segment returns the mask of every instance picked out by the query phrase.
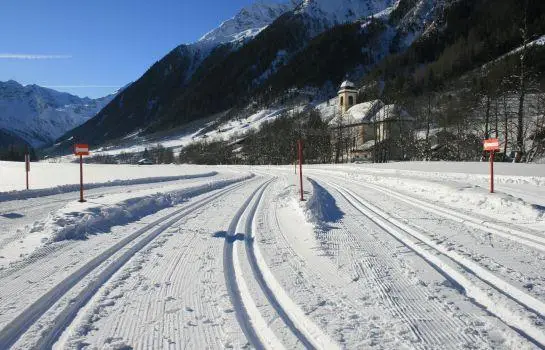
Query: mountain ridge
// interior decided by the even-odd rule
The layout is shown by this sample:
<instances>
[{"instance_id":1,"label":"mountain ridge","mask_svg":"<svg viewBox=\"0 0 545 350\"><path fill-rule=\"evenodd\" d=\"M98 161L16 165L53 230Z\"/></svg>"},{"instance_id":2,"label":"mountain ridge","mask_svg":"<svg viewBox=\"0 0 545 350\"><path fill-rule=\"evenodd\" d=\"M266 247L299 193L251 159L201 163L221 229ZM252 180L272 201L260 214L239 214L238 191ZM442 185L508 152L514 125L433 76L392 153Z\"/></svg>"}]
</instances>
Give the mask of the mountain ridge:
<instances>
[{"instance_id":1,"label":"mountain ridge","mask_svg":"<svg viewBox=\"0 0 545 350\"><path fill-rule=\"evenodd\" d=\"M32 84L24 86L13 80L5 82L0 82L0 128L24 140L34 147L40 147L51 143L64 133L80 125L91 118L110 102L114 95L111 95L96 99L86 97L82 98L77 96Z\"/></svg>"}]
</instances>

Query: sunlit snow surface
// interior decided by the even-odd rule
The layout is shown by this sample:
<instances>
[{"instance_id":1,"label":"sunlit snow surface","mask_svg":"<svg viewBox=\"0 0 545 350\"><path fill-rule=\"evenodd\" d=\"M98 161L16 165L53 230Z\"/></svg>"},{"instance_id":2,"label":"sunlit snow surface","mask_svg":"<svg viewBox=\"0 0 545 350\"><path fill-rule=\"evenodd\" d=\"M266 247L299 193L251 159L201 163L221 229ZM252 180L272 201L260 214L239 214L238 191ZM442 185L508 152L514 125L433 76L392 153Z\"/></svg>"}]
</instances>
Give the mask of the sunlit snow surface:
<instances>
[{"instance_id":1,"label":"sunlit snow surface","mask_svg":"<svg viewBox=\"0 0 545 350\"><path fill-rule=\"evenodd\" d=\"M318 165L304 166L304 202L299 202L298 178L292 166L158 166L86 165L87 203L79 203L77 189L78 175L78 164L32 163L30 187L42 192L25 192L22 163L0 162L0 233L0 344L29 349L44 341L59 348L102 347L161 348L165 341L173 348L242 348L252 341L299 349L302 341L318 348L431 348L532 349L535 342L544 345L545 283L542 273L545 263L545 164L496 164L496 194L488 194L488 163L415 162L382 164ZM267 113L253 116L253 121L265 119Z\"/></svg>"}]
</instances>

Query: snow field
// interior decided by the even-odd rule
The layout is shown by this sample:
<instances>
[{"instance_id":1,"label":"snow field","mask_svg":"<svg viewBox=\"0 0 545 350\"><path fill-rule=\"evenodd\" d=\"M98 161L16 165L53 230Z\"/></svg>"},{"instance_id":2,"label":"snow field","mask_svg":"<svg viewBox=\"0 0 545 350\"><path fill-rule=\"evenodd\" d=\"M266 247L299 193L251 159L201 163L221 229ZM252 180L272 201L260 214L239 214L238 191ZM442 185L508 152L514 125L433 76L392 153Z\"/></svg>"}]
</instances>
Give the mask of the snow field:
<instances>
[{"instance_id":1,"label":"snow field","mask_svg":"<svg viewBox=\"0 0 545 350\"><path fill-rule=\"evenodd\" d=\"M105 285L100 298L102 302L84 318L86 322L79 326L68 344L90 343L100 347L108 344L113 339L120 343L132 344L137 349L164 346L169 345L176 348L232 347L239 348L247 343L239 327L224 283L222 255L224 241L218 233L224 232L235 213L234 208L224 216L211 215L231 202L240 203L248 196L252 186L241 188L201 209L200 215L207 215L210 219L203 222L199 215L189 216L163 234L157 242L141 253L137 261L115 276L112 283Z\"/></svg>"},{"instance_id":2,"label":"snow field","mask_svg":"<svg viewBox=\"0 0 545 350\"><path fill-rule=\"evenodd\" d=\"M39 196L43 196L79 190L80 175L79 164L73 163L62 163L32 162L29 178L31 192L25 191L25 167L23 163L0 161L0 201L29 198ZM212 176L217 174L206 167L178 165L150 166L120 165L84 164L84 184L86 189L107 186L115 186L177 180L203 176Z\"/></svg>"},{"instance_id":3,"label":"snow field","mask_svg":"<svg viewBox=\"0 0 545 350\"><path fill-rule=\"evenodd\" d=\"M445 172L424 163L419 171L411 170L413 166L402 163L379 166L308 166L305 170L305 202L298 202L298 178L289 167L199 167L200 173L217 172L216 176L155 183L98 188L89 191L90 202L78 207L70 193L3 202L4 212L0 214L0 227L7 230L0 238L0 250L23 239L18 225L35 222L37 237L54 228L76 232L79 226L82 240L47 240L30 255L22 256L0 270L0 340L18 338L13 348L45 347L66 348L241 348L255 346L269 348L338 348L427 349L431 348L528 349L544 346L545 292L543 234L540 207L545 205L539 195L542 188L538 167L526 176L514 171L498 184L498 194L485 194L485 184L475 186L469 182L486 175L477 168L483 164L465 164L472 175ZM86 217L73 214L84 209ZM9 327L19 321L24 327Z\"/></svg>"},{"instance_id":4,"label":"snow field","mask_svg":"<svg viewBox=\"0 0 545 350\"><path fill-rule=\"evenodd\" d=\"M342 205L344 216L329 230L322 232L319 236L325 250L335 261L341 271L350 276L351 283L359 286L359 295L354 297L363 304L358 308L364 310L363 327L361 344L368 348L377 344L386 344L387 348L413 347L436 348L459 348L471 345L485 348L494 347L490 345L491 340L487 333L485 315L472 305L462 300L457 296L459 292L451 282L432 268L390 235L356 210L345 206L346 199L337 195L332 191L335 201Z\"/></svg>"}]
</instances>

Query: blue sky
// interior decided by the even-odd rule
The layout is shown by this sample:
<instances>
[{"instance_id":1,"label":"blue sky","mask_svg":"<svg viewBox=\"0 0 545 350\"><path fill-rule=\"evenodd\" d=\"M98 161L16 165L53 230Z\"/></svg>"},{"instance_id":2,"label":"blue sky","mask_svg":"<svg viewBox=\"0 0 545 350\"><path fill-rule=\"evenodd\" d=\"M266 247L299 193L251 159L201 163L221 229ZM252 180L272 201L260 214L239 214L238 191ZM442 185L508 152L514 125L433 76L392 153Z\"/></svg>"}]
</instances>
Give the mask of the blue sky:
<instances>
[{"instance_id":1,"label":"blue sky","mask_svg":"<svg viewBox=\"0 0 545 350\"><path fill-rule=\"evenodd\" d=\"M2 38L0 42L0 81L15 80L23 84L36 84L50 87L82 96L101 97L138 78L156 61L180 44L196 41L204 34L235 14L243 7L250 4L256 0L0 0L0 31Z\"/></svg>"}]
</instances>

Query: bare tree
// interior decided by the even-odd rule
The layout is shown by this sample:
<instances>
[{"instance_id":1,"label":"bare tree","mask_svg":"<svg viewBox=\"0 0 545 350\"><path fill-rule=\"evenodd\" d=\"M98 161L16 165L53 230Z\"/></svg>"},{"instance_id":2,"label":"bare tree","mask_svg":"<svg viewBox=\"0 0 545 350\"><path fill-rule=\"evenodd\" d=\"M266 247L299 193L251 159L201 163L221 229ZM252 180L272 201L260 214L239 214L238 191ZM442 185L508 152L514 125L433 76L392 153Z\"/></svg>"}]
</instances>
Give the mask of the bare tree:
<instances>
[{"instance_id":1,"label":"bare tree","mask_svg":"<svg viewBox=\"0 0 545 350\"><path fill-rule=\"evenodd\" d=\"M527 78L526 59L528 51L529 37L527 21L528 0L524 0L524 7L523 22L520 29L523 45L521 49L519 65L518 88L518 112L516 144L516 151L515 162L519 163L523 159L525 147L524 142L524 105L526 96L527 82Z\"/></svg>"}]
</instances>

